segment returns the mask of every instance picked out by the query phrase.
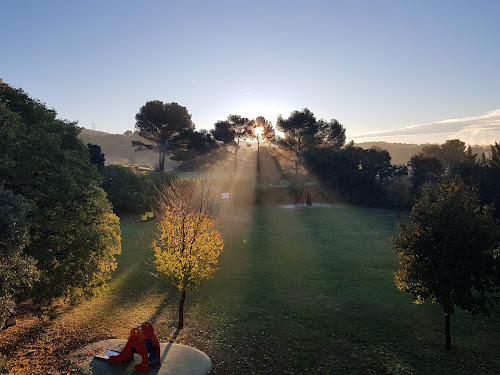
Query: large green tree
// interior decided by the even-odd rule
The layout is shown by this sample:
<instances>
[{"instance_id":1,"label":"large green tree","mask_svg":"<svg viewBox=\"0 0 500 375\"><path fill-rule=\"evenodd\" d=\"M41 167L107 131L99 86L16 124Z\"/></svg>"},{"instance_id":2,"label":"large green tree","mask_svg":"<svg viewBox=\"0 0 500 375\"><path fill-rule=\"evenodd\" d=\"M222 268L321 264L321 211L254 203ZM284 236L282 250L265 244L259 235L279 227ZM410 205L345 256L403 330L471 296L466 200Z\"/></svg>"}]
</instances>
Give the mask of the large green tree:
<instances>
[{"instance_id":1,"label":"large green tree","mask_svg":"<svg viewBox=\"0 0 500 375\"><path fill-rule=\"evenodd\" d=\"M25 253L36 259L41 275L33 290L32 295L36 303L47 304L59 297L75 298L94 295L101 290L109 273L116 265L114 256L120 252L120 237L119 220L113 213L104 191L100 186L102 177L90 162L88 149L77 137L80 130L75 124L57 119L55 110L47 109L45 105L31 98L23 91L0 83L0 179L6 188L25 197L29 208L27 218L31 242L25 246Z\"/></svg>"},{"instance_id":2,"label":"large green tree","mask_svg":"<svg viewBox=\"0 0 500 375\"><path fill-rule=\"evenodd\" d=\"M29 243L28 226L26 220L26 200L21 196L13 194L12 191L6 190L0 184L0 295L0 329L2 329L6 320L9 316L19 298L22 297L27 288L31 287L39 275L34 258L28 256L24 253L24 249Z\"/></svg>"},{"instance_id":3,"label":"large green tree","mask_svg":"<svg viewBox=\"0 0 500 375\"><path fill-rule=\"evenodd\" d=\"M208 156L210 153L218 148L218 144L211 133L204 129L197 131L185 131L179 135L180 142L179 143L180 147L172 151L170 159L182 163L182 164L193 160L203 155L203 158L207 165L213 159L213 155Z\"/></svg>"},{"instance_id":4,"label":"large green tree","mask_svg":"<svg viewBox=\"0 0 500 375\"><path fill-rule=\"evenodd\" d=\"M182 135L194 131L194 125L186 108L174 102L170 103L164 103L158 100L146 102L140 109L136 116L136 128L139 132L140 136L153 142L153 145L141 144L143 146L157 151L159 156L158 167L160 171L164 171L165 156L182 145Z\"/></svg>"},{"instance_id":5,"label":"large green tree","mask_svg":"<svg viewBox=\"0 0 500 375\"><path fill-rule=\"evenodd\" d=\"M500 236L498 224L493 217L493 206L480 206L478 196L458 178L438 189L427 189L413 208L410 223L399 225L399 234L391 238L394 250L400 260L400 268L395 274L395 282L398 288L411 294L415 303L420 303L429 300L441 306L445 319L446 348L451 349L450 316L454 313L456 307L475 313L489 313L493 304L500 300L500 262L498 251Z\"/></svg>"},{"instance_id":6,"label":"large green tree","mask_svg":"<svg viewBox=\"0 0 500 375\"><path fill-rule=\"evenodd\" d=\"M458 139L453 139L451 140L447 140L443 145L434 144L424 145L422 148L422 154L429 157L435 157L439 159L443 164L447 168L453 168L457 164L464 160L466 147L464 142L463 142Z\"/></svg>"}]
</instances>

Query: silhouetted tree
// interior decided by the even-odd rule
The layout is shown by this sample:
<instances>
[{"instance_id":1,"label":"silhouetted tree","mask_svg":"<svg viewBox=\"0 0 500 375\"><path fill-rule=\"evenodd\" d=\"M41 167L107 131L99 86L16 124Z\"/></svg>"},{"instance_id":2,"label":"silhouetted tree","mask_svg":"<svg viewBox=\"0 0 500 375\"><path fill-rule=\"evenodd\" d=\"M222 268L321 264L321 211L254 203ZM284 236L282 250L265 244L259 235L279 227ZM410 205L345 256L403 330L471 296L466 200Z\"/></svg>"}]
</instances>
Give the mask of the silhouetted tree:
<instances>
[{"instance_id":1,"label":"silhouetted tree","mask_svg":"<svg viewBox=\"0 0 500 375\"><path fill-rule=\"evenodd\" d=\"M256 140L257 144L257 171L258 175L257 178L260 179L260 152L261 144L266 141L270 143L274 142L276 136L275 131L270 121L267 121L263 116L259 116L254 120L252 122L252 128L251 139Z\"/></svg>"},{"instance_id":2,"label":"silhouetted tree","mask_svg":"<svg viewBox=\"0 0 500 375\"><path fill-rule=\"evenodd\" d=\"M439 144L427 144L422 146L421 153L422 154L427 157L432 157L440 159L441 157L441 148Z\"/></svg>"},{"instance_id":3,"label":"silhouetted tree","mask_svg":"<svg viewBox=\"0 0 500 375\"><path fill-rule=\"evenodd\" d=\"M454 166L451 170L451 175L457 175L469 186L475 190L479 194L482 204L489 204L493 203L497 209L494 214L496 218L500 218L500 188L500 173L499 146L496 144L491 146L492 158L487 160L484 155L479 159L476 154L472 153L470 146L465 153L462 161Z\"/></svg>"},{"instance_id":4,"label":"silhouetted tree","mask_svg":"<svg viewBox=\"0 0 500 375\"><path fill-rule=\"evenodd\" d=\"M204 129L200 131L190 131L182 132L179 136L178 143L179 147L172 151L170 159L176 161L183 163L194 159L202 155L204 155L216 149L218 145L211 133Z\"/></svg>"},{"instance_id":5,"label":"silhouetted tree","mask_svg":"<svg viewBox=\"0 0 500 375\"><path fill-rule=\"evenodd\" d=\"M335 118L329 121L321 120L317 120L311 111L306 108L301 111L293 111L287 119L283 119L280 114L277 120L276 126L278 130L283 132L285 136L277 138L276 143L285 150L292 153L295 159L295 174L298 175L298 166L304 163L304 154L318 147L325 147L337 150L341 148L345 142L345 129Z\"/></svg>"},{"instance_id":6,"label":"silhouetted tree","mask_svg":"<svg viewBox=\"0 0 500 375\"><path fill-rule=\"evenodd\" d=\"M273 143L276 137L275 130L270 121L266 120L263 116L259 116L251 122L252 126L251 139L257 140L258 151L262 143L265 142Z\"/></svg>"},{"instance_id":7,"label":"silhouetted tree","mask_svg":"<svg viewBox=\"0 0 500 375\"><path fill-rule=\"evenodd\" d=\"M226 121L217 121L214 126L214 128L211 132L214 138L218 141L222 142L224 146L233 148L234 164L234 172L237 173L238 159L238 152L240 148L240 142L252 136L252 122L247 118L242 117L238 115L229 115Z\"/></svg>"},{"instance_id":8,"label":"silhouetted tree","mask_svg":"<svg viewBox=\"0 0 500 375\"><path fill-rule=\"evenodd\" d=\"M491 156L490 163L491 167L496 168L500 168L500 143L499 145L496 141L495 144L490 146L491 153L492 155Z\"/></svg>"},{"instance_id":9,"label":"silhouetted tree","mask_svg":"<svg viewBox=\"0 0 500 375\"><path fill-rule=\"evenodd\" d=\"M460 162L464 159L465 147L465 143L456 138L452 140L447 140L444 144L440 145L436 144L424 145L422 148L422 154L428 157L434 157L439 159L446 168L451 168Z\"/></svg>"},{"instance_id":10,"label":"silhouetted tree","mask_svg":"<svg viewBox=\"0 0 500 375\"><path fill-rule=\"evenodd\" d=\"M469 146L464 154L463 160L452 167L451 172L451 176L460 176L460 177L464 183L471 187L476 187L478 190L480 187L482 178L484 174L485 166L480 160L477 155L472 152L472 148Z\"/></svg>"},{"instance_id":11,"label":"silhouetted tree","mask_svg":"<svg viewBox=\"0 0 500 375\"><path fill-rule=\"evenodd\" d=\"M313 113L306 108L301 111L293 111L288 118L284 119L280 116L278 117L276 125L278 130L284 133L284 138L279 138L277 142L279 146L293 153L295 157L295 174L298 175L298 167L303 161L304 153L314 147L317 143L316 136L319 130L319 127L316 119Z\"/></svg>"},{"instance_id":12,"label":"silhouetted tree","mask_svg":"<svg viewBox=\"0 0 500 375\"><path fill-rule=\"evenodd\" d=\"M441 146L441 158L445 166L451 168L460 162L464 159L465 149L466 151L465 143L456 138L452 140L448 140L443 144Z\"/></svg>"},{"instance_id":13,"label":"silhouetted tree","mask_svg":"<svg viewBox=\"0 0 500 375\"><path fill-rule=\"evenodd\" d=\"M440 160L436 157L430 157L426 156L422 153L412 156L408 164L410 171L410 179L414 196L418 198L420 194L421 187L425 184L432 183L437 183L441 181L444 172L444 168Z\"/></svg>"},{"instance_id":14,"label":"silhouetted tree","mask_svg":"<svg viewBox=\"0 0 500 375\"><path fill-rule=\"evenodd\" d=\"M497 223L493 217L493 206L480 206L478 198L459 178L438 189L427 189L412 210L412 218L410 224L399 224L399 235L391 238L396 253L400 261L400 269L395 274L395 282L398 288L411 294L416 304L429 300L440 305L445 316L446 349L451 349L450 317L455 311L455 307L474 313L489 313L492 305L500 300L500 277L499 273L500 259L494 254L500 239L500 233Z\"/></svg>"},{"instance_id":15,"label":"silhouetted tree","mask_svg":"<svg viewBox=\"0 0 500 375\"><path fill-rule=\"evenodd\" d=\"M345 133L345 129L341 123L336 119L332 119L329 121L321 120L318 121L319 133L317 137L320 139L322 145L325 146L332 147L336 149L340 149L345 143L346 137Z\"/></svg>"},{"instance_id":16,"label":"silhouetted tree","mask_svg":"<svg viewBox=\"0 0 500 375\"><path fill-rule=\"evenodd\" d=\"M102 152L100 146L89 143L88 142L87 146L89 150L90 158L90 162L95 165L96 165L98 169L101 173L105 163L105 156Z\"/></svg>"},{"instance_id":17,"label":"silhouetted tree","mask_svg":"<svg viewBox=\"0 0 500 375\"><path fill-rule=\"evenodd\" d=\"M148 101L140 110L136 115L136 127L141 137L154 142L152 145L139 142L132 143L137 146L142 146L157 151L159 156L158 167L160 171L164 171L165 156L178 147L180 147L180 133L188 134L185 131L194 131L194 125L186 108L174 102L170 103L166 103L156 100L154 101Z\"/></svg>"},{"instance_id":18,"label":"silhouetted tree","mask_svg":"<svg viewBox=\"0 0 500 375\"><path fill-rule=\"evenodd\" d=\"M385 199L385 192L382 186L384 182L396 176L403 175L406 170L390 165L391 157L386 150L374 148L366 150L351 143L339 150L332 147L320 147L314 148L304 153L305 164L323 183L345 198L356 203L373 204L382 203Z\"/></svg>"}]
</instances>

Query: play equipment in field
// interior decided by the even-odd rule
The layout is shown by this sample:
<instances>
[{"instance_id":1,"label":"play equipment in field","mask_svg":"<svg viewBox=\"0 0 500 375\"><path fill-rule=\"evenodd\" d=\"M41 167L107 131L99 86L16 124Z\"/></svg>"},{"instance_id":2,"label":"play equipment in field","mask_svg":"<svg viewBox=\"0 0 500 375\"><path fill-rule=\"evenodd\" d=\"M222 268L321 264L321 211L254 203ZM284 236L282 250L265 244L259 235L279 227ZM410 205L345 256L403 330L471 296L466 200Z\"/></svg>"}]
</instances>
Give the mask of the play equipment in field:
<instances>
[{"instance_id":1,"label":"play equipment in field","mask_svg":"<svg viewBox=\"0 0 500 375\"><path fill-rule=\"evenodd\" d=\"M96 356L95 358L111 362L111 363L120 365L133 357L134 353L137 353L142 359L141 363L140 363L135 366L135 370L147 373L149 372L149 366L157 366L161 364L160 351L160 346L152 325L148 322L146 322L141 325L131 330L130 336L122 352L114 350L106 350L104 356Z\"/></svg>"},{"instance_id":2,"label":"play equipment in field","mask_svg":"<svg viewBox=\"0 0 500 375\"><path fill-rule=\"evenodd\" d=\"M154 217L153 213L152 211L148 211L147 213L146 211L144 215L141 215L141 221L147 221L152 218Z\"/></svg>"},{"instance_id":3,"label":"play equipment in field","mask_svg":"<svg viewBox=\"0 0 500 375\"><path fill-rule=\"evenodd\" d=\"M296 206L300 204L304 204L304 202L307 206L311 206L312 204L312 194L310 193L304 193L299 200L294 205Z\"/></svg>"}]
</instances>

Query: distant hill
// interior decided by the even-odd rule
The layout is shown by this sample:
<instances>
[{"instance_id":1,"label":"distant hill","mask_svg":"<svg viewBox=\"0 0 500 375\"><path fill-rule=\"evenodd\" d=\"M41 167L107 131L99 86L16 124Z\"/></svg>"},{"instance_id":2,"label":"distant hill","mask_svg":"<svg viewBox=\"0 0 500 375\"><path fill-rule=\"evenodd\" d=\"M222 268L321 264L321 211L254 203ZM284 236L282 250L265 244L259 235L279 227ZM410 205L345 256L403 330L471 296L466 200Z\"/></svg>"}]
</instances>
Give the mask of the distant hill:
<instances>
[{"instance_id":1,"label":"distant hill","mask_svg":"<svg viewBox=\"0 0 500 375\"><path fill-rule=\"evenodd\" d=\"M380 141L375 141L373 142L368 142L356 143L355 145L362 148L366 149L370 148L374 146L388 151L392 158L391 163L397 165L402 164L406 164L410 160L412 156L421 152L422 148L426 144L413 144L395 143L391 143ZM490 155L490 146L480 146L476 145L471 147L474 154L475 152L479 157L484 152L487 157L491 156Z\"/></svg>"},{"instance_id":2,"label":"distant hill","mask_svg":"<svg viewBox=\"0 0 500 375\"><path fill-rule=\"evenodd\" d=\"M135 133L129 135L121 134L114 134L86 129L82 129L78 137L86 144L89 143L99 145L105 157L105 161L106 165L115 163L124 164L132 164L151 165L153 168L158 162L158 153L149 150L141 151L134 151L137 149L131 145L132 141L146 141ZM165 160L165 169L170 170L177 166L178 163L170 160Z\"/></svg>"},{"instance_id":3,"label":"distant hill","mask_svg":"<svg viewBox=\"0 0 500 375\"><path fill-rule=\"evenodd\" d=\"M392 143L385 142L381 141L376 142L365 142L354 144L357 146L366 149L370 148L375 146L388 151L392 158L391 163L397 165L401 164L405 164L409 161L412 156L421 152L423 145L414 144Z\"/></svg>"}]
</instances>

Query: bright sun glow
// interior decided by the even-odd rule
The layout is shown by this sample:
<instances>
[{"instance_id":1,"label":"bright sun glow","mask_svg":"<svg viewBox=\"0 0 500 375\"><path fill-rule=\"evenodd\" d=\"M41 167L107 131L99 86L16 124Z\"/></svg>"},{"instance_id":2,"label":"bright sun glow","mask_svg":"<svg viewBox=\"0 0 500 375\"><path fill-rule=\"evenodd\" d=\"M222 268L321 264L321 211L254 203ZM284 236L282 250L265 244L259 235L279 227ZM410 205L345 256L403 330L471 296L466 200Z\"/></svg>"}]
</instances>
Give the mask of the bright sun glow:
<instances>
[{"instance_id":1,"label":"bright sun glow","mask_svg":"<svg viewBox=\"0 0 500 375\"><path fill-rule=\"evenodd\" d=\"M264 127L256 127L255 129L254 127L254 131L253 129L255 135L258 137L260 137L262 134L264 129L262 128Z\"/></svg>"}]
</instances>

